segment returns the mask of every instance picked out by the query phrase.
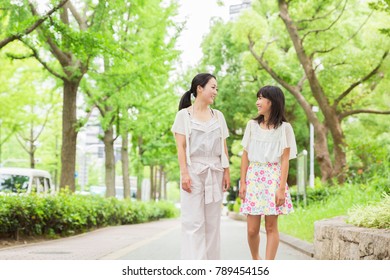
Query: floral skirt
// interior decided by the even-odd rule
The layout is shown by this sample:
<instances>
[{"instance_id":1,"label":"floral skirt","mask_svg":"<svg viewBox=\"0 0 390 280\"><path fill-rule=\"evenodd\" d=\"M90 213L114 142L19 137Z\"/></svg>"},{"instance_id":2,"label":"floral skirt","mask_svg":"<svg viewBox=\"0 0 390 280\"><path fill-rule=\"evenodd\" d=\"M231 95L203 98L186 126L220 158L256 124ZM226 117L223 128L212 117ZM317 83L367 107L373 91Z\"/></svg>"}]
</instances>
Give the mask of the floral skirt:
<instances>
[{"instance_id":1,"label":"floral skirt","mask_svg":"<svg viewBox=\"0 0 390 280\"><path fill-rule=\"evenodd\" d=\"M280 184L281 168L280 163L266 163L250 162L246 176L246 196L241 205L240 213L252 215L275 215L288 214L294 211L288 187L286 183L285 194L285 204L276 208L275 199L276 191Z\"/></svg>"}]
</instances>

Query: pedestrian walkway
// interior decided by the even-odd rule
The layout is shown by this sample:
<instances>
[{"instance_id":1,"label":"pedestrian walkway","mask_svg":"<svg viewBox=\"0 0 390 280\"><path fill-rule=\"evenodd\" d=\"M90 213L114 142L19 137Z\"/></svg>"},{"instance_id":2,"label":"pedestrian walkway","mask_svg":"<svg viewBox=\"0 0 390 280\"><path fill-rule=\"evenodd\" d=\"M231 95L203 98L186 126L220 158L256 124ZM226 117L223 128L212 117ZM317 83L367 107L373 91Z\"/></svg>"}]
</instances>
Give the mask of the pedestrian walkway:
<instances>
[{"instance_id":1,"label":"pedestrian walkway","mask_svg":"<svg viewBox=\"0 0 390 280\"><path fill-rule=\"evenodd\" d=\"M111 260L121 259L122 260L176 260L180 259L180 223L179 219L168 219L155 222L141 224L110 227L99 229L92 232L66 238L19 246L0 250L0 259L5 260L96 260L100 259ZM236 221L224 216L221 225L221 258L227 260L245 260L250 259L249 249L246 240L246 223L241 221ZM312 259L308 255L301 252L288 245L281 242L276 259L296 259L294 260ZM261 248L262 254L264 257L266 235L261 234Z\"/></svg>"}]
</instances>

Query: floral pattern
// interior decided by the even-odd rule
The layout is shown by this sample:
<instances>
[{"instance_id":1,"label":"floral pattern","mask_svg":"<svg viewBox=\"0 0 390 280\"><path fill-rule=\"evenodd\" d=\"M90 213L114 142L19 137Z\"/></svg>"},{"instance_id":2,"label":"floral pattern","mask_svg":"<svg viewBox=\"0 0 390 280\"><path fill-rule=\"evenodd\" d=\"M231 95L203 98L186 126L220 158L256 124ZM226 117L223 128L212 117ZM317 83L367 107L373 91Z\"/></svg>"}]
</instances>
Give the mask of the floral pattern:
<instances>
[{"instance_id":1,"label":"floral pattern","mask_svg":"<svg viewBox=\"0 0 390 280\"><path fill-rule=\"evenodd\" d=\"M254 215L275 215L288 214L294 211L288 186L286 184L285 195L285 204L279 207L276 207L275 202L275 195L280 183L281 167L280 163L263 163L251 162L248 168L246 176L246 196L241 205L240 213Z\"/></svg>"}]
</instances>

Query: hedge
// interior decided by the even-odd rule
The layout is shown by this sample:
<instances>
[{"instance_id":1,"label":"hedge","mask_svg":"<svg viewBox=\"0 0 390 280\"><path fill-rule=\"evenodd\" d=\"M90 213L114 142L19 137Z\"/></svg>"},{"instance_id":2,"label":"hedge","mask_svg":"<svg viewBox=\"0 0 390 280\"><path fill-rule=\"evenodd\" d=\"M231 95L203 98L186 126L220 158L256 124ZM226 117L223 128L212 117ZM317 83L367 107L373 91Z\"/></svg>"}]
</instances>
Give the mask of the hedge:
<instances>
[{"instance_id":1,"label":"hedge","mask_svg":"<svg viewBox=\"0 0 390 280\"><path fill-rule=\"evenodd\" d=\"M178 211L174 205L168 202L142 202L126 200L119 200L115 198L106 198L94 195L78 195L65 193L61 193L53 196L40 196L36 195L22 196L0 196L0 237L25 235L66 236L87 231L91 229L112 225L121 225L139 223L166 218L177 217Z\"/></svg>"}]
</instances>

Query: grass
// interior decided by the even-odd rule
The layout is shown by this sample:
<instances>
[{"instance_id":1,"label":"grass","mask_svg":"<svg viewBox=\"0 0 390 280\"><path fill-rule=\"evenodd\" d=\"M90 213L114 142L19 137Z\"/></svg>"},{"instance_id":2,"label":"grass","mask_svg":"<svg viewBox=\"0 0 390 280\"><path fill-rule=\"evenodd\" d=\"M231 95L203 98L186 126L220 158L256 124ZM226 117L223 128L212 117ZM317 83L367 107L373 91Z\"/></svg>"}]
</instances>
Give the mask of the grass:
<instances>
[{"instance_id":1,"label":"grass","mask_svg":"<svg viewBox=\"0 0 390 280\"><path fill-rule=\"evenodd\" d=\"M349 209L358 205L366 205L370 202L376 201L380 201L381 197L381 193L373 187L369 187L365 185L346 185L334 188L338 188L338 190L322 200L314 202L306 207L295 207L295 212L289 215L279 217L279 231L296 237L309 242L313 242L314 236L314 222L320 220L330 218L337 216L347 216Z\"/></svg>"}]
</instances>

